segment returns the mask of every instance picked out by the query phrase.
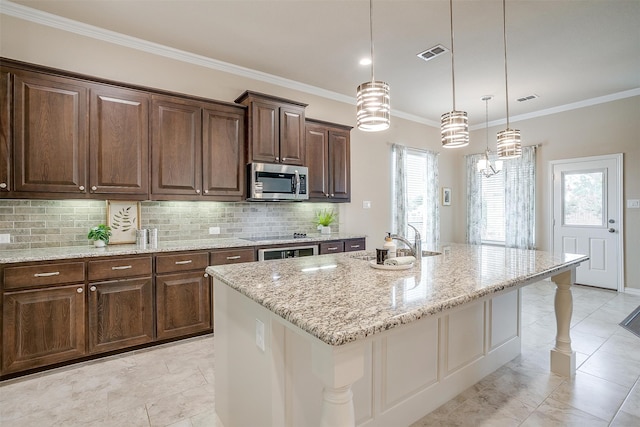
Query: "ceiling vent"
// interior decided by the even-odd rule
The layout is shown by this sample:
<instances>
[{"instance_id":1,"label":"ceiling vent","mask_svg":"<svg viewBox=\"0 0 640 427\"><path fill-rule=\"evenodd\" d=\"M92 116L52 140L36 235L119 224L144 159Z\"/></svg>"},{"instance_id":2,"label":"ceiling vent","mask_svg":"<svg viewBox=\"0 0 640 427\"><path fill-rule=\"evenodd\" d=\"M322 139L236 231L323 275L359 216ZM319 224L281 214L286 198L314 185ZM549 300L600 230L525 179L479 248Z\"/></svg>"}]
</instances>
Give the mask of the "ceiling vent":
<instances>
[{"instance_id":1,"label":"ceiling vent","mask_svg":"<svg viewBox=\"0 0 640 427\"><path fill-rule=\"evenodd\" d=\"M450 50L441 45L437 45L416 55L418 56L418 57L426 61L428 61L444 53L449 51Z\"/></svg>"},{"instance_id":2,"label":"ceiling vent","mask_svg":"<svg viewBox=\"0 0 640 427\"><path fill-rule=\"evenodd\" d=\"M529 101L540 97L536 94L532 94L530 95L518 98L517 99L518 102L522 102Z\"/></svg>"}]
</instances>

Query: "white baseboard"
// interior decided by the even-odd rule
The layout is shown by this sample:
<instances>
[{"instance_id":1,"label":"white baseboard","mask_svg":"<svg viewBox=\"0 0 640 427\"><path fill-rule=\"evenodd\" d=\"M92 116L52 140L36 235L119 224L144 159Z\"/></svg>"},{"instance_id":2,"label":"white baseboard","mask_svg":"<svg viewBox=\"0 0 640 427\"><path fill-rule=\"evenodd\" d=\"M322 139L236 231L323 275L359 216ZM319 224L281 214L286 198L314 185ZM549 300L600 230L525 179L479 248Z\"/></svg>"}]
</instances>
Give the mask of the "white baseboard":
<instances>
[{"instance_id":1,"label":"white baseboard","mask_svg":"<svg viewBox=\"0 0 640 427\"><path fill-rule=\"evenodd\" d=\"M624 293L633 294L631 295L636 295L640 296L640 290L639 288L635 288L625 287L624 289Z\"/></svg>"}]
</instances>

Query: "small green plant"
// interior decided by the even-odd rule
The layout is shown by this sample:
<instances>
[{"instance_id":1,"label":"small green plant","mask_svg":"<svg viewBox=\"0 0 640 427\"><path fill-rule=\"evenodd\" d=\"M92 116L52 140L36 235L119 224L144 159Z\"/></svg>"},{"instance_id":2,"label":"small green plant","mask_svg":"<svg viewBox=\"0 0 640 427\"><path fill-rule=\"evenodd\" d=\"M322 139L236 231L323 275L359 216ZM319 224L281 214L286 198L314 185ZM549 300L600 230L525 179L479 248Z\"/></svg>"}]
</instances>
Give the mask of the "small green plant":
<instances>
[{"instance_id":1,"label":"small green plant","mask_svg":"<svg viewBox=\"0 0 640 427\"><path fill-rule=\"evenodd\" d=\"M111 235L112 235L110 227L104 224L100 224L100 225L92 227L89 231L87 238L96 241L103 241L108 244Z\"/></svg>"},{"instance_id":2,"label":"small green plant","mask_svg":"<svg viewBox=\"0 0 640 427\"><path fill-rule=\"evenodd\" d=\"M328 226L333 223L336 219L337 218L337 214L332 210L334 209L325 209L316 213L316 223L317 225Z\"/></svg>"}]
</instances>

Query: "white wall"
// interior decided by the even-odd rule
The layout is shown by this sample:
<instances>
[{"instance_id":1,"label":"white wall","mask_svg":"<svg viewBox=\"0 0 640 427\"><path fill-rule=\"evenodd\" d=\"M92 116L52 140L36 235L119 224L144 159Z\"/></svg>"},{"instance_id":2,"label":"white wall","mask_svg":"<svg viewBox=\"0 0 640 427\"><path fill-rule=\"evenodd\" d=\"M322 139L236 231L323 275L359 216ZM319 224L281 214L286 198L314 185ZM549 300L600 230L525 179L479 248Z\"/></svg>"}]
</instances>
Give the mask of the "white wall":
<instances>
[{"instance_id":1,"label":"white wall","mask_svg":"<svg viewBox=\"0 0 640 427\"><path fill-rule=\"evenodd\" d=\"M113 80L231 102L246 89L272 94L308 103L307 117L351 125L355 124L355 106L313 95L108 43L0 14L0 56ZM341 205L341 231L367 234L370 249L379 245L390 226L390 143L396 142L419 148L431 149L440 152L440 185L452 188L452 205L441 209L441 241L465 242L466 204L463 154L484 151L484 130L473 132L471 145L465 150L445 150L440 147L438 129L393 117L391 129L380 133L367 133L354 129L352 133L352 204ZM525 145L542 144L538 157L537 206L537 242L541 249L549 249L548 186L546 173L549 160L621 152L625 153L625 198L640 198L640 127L640 97L628 99L515 123L522 132ZM640 210L625 210L626 285L640 289ZM371 210L361 209L364 199L372 202ZM490 129L490 135L496 135L497 129Z\"/></svg>"}]
</instances>

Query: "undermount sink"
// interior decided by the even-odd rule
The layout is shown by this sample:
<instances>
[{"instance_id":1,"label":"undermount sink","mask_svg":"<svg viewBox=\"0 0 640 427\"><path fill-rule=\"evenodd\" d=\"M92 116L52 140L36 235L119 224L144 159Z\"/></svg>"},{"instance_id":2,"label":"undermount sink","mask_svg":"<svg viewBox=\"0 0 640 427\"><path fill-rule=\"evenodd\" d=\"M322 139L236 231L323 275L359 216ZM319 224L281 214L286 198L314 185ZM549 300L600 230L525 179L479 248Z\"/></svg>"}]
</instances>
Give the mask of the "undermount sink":
<instances>
[{"instance_id":1,"label":"undermount sink","mask_svg":"<svg viewBox=\"0 0 640 427\"><path fill-rule=\"evenodd\" d=\"M442 253L438 252L424 250L422 252L422 257L427 257L441 255L441 254Z\"/></svg>"}]
</instances>

